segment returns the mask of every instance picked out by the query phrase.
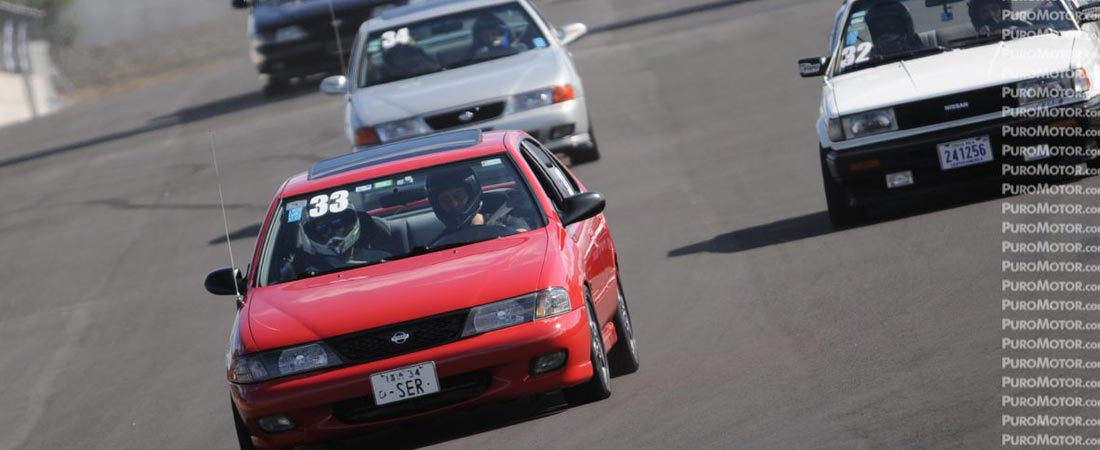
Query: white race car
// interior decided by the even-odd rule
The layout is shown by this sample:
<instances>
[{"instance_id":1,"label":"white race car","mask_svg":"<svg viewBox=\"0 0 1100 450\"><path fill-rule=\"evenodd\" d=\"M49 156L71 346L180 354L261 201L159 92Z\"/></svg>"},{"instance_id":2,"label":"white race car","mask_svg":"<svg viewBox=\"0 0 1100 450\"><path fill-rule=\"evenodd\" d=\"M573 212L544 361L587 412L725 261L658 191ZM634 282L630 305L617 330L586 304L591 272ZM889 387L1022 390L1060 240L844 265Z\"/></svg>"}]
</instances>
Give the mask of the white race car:
<instances>
[{"instance_id":1,"label":"white race car","mask_svg":"<svg viewBox=\"0 0 1100 450\"><path fill-rule=\"evenodd\" d=\"M1020 175L1014 168L1033 165L1055 168L1027 172L1059 175L1096 156L1100 79L1100 40L1096 32L1095 18L1060 0L846 0L833 30L830 56L799 60L801 76L824 76L820 113L816 126L820 144L820 159L830 219L838 227L860 220L867 205L909 194Z\"/></svg>"},{"instance_id":2,"label":"white race car","mask_svg":"<svg viewBox=\"0 0 1100 450\"><path fill-rule=\"evenodd\" d=\"M599 152L590 124L582 82L565 47L585 34L587 27L578 23L554 29L528 0L428 0L389 10L362 25L353 48L349 76L330 77L321 84L324 92L346 95L346 135L356 151L387 143L441 131L473 128L485 131L509 129L524 130L555 152L569 155L574 163L599 159Z\"/></svg>"}]
</instances>

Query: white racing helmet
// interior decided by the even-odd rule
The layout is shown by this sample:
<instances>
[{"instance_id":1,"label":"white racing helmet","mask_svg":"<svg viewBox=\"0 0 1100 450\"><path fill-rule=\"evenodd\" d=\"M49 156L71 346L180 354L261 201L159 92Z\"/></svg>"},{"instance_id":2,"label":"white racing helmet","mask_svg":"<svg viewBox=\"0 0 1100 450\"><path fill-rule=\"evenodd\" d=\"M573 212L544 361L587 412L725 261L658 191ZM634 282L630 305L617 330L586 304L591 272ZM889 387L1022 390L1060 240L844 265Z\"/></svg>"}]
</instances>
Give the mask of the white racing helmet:
<instances>
[{"instance_id":1,"label":"white racing helmet","mask_svg":"<svg viewBox=\"0 0 1100 450\"><path fill-rule=\"evenodd\" d=\"M318 217L307 217L300 222L299 233L299 242L306 254L322 256L342 256L348 253L358 242L361 232L361 227L358 215L350 205L347 209L337 213L331 213Z\"/></svg>"}]
</instances>

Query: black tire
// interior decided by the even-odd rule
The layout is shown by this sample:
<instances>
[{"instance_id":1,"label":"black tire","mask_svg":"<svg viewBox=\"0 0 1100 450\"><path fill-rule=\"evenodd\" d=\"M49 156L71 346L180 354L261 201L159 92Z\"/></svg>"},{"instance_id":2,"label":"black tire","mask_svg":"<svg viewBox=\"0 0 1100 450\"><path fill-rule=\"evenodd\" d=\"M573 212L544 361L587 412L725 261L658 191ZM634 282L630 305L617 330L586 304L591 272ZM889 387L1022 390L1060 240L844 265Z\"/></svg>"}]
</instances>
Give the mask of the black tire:
<instances>
[{"instance_id":1,"label":"black tire","mask_svg":"<svg viewBox=\"0 0 1100 450\"><path fill-rule=\"evenodd\" d=\"M290 84L288 80L271 77L269 76L264 84L262 88L262 92L265 97L274 97L289 91Z\"/></svg>"},{"instance_id":2,"label":"black tire","mask_svg":"<svg viewBox=\"0 0 1100 450\"><path fill-rule=\"evenodd\" d=\"M593 367L593 376L589 381L577 386L564 389L563 394L566 401L569 405L576 406L594 402L608 398L611 394L610 387L610 370L597 318L591 300L586 292L586 310L589 323L591 340L590 356Z\"/></svg>"},{"instance_id":3,"label":"black tire","mask_svg":"<svg viewBox=\"0 0 1100 450\"><path fill-rule=\"evenodd\" d=\"M235 405L231 405L235 428L240 449L243 450L255 450L256 448L252 441L252 437L250 432L244 423Z\"/></svg>"},{"instance_id":4,"label":"black tire","mask_svg":"<svg viewBox=\"0 0 1100 450\"><path fill-rule=\"evenodd\" d=\"M617 336L617 341L608 354L609 365L613 376L619 376L633 373L639 370L640 364L639 354L628 307L622 287L621 278L618 284L618 308L614 320Z\"/></svg>"},{"instance_id":5,"label":"black tire","mask_svg":"<svg viewBox=\"0 0 1100 450\"><path fill-rule=\"evenodd\" d=\"M588 126L591 145L586 147L575 149L570 155L570 162L573 164L582 164L592 162L599 160L601 156L599 151L599 147L591 124Z\"/></svg>"},{"instance_id":6,"label":"black tire","mask_svg":"<svg viewBox=\"0 0 1100 450\"><path fill-rule=\"evenodd\" d=\"M848 192L841 184L834 179L828 169L823 149L820 153L821 170L828 211L828 216L834 228L841 228L850 226L858 223L864 219L864 208L850 206L848 198Z\"/></svg>"}]
</instances>

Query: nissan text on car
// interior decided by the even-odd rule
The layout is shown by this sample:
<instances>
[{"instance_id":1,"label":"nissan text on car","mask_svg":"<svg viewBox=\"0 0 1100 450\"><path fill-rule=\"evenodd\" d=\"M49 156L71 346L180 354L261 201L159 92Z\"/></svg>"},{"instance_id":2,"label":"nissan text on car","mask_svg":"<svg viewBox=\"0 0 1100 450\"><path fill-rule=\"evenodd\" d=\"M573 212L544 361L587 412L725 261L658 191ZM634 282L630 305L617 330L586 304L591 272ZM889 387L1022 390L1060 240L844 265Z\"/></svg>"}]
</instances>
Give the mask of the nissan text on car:
<instances>
[{"instance_id":1,"label":"nissan text on car","mask_svg":"<svg viewBox=\"0 0 1100 450\"><path fill-rule=\"evenodd\" d=\"M618 255L603 212L603 195L588 191L550 152L521 131L483 133L478 130L464 130L403 141L318 162L308 172L290 178L279 190L264 221L248 271L223 268L209 274L204 285L213 294L238 295L238 310L229 347L227 372L240 448L285 449L484 403L562 389L568 404L583 404L610 396L610 375L638 370L637 347L619 275Z\"/></svg>"},{"instance_id":2,"label":"nissan text on car","mask_svg":"<svg viewBox=\"0 0 1100 450\"><path fill-rule=\"evenodd\" d=\"M834 225L846 225L862 219L867 205L941 188L950 193L967 184L1033 174L1016 172L1012 168L1057 167L1077 170L1076 164L1092 159L1097 146L1095 136L1100 70L1100 45L1092 19L1060 1L994 0L850 0L845 3L829 56L799 60L802 76L824 76L820 112L816 127L820 145L820 160L829 216Z\"/></svg>"},{"instance_id":3,"label":"nissan text on car","mask_svg":"<svg viewBox=\"0 0 1100 450\"><path fill-rule=\"evenodd\" d=\"M395 141L446 130L476 128L485 131L496 129L523 129L554 152L568 155L573 163L598 160L599 151L588 114L583 85L565 46L587 33L585 25L577 23L554 29L528 0L428 0L389 10L362 25L355 43L348 75L332 77L322 82L322 91L346 96L345 134L356 151Z\"/></svg>"}]
</instances>

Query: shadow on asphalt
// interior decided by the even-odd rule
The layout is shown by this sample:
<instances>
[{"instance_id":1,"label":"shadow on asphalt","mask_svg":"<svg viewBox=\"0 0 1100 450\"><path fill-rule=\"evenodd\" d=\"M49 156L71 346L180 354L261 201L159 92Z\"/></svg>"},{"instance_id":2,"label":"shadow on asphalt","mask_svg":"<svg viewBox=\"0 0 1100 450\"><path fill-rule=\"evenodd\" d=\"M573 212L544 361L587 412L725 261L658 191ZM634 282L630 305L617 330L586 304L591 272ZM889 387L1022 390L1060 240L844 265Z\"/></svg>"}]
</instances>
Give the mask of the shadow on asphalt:
<instances>
[{"instance_id":1,"label":"shadow on asphalt","mask_svg":"<svg viewBox=\"0 0 1100 450\"><path fill-rule=\"evenodd\" d=\"M736 253L813 238L827 234L865 227L877 224L970 205L1001 198L996 185L953 194L953 196L922 197L918 199L902 201L873 208L864 222L854 226L839 229L834 229L828 218L827 211L822 211L746 228L723 234L707 240L671 250L666 255L671 258L700 253Z\"/></svg>"},{"instance_id":2,"label":"shadow on asphalt","mask_svg":"<svg viewBox=\"0 0 1100 450\"><path fill-rule=\"evenodd\" d=\"M170 114L150 119L145 125L127 130L103 135L55 147L40 150L0 160L0 168L14 166L46 158L83 150L94 146L161 130L175 126L185 125L265 105L295 98L316 92L315 85L303 83L284 94L268 98L258 91L226 98L186 108Z\"/></svg>"},{"instance_id":3,"label":"shadow on asphalt","mask_svg":"<svg viewBox=\"0 0 1100 450\"><path fill-rule=\"evenodd\" d=\"M229 233L229 237L232 242L237 240L257 237L261 228L261 223L256 223L238 229ZM220 245L225 243L226 235L220 235L207 242L208 246Z\"/></svg>"},{"instance_id":4,"label":"shadow on asphalt","mask_svg":"<svg viewBox=\"0 0 1100 450\"><path fill-rule=\"evenodd\" d=\"M540 396L478 407L470 410L387 428L376 432L318 446L310 447L307 450L359 450L365 448L395 450L415 449L462 438L555 415L569 409L560 393L553 393Z\"/></svg>"}]
</instances>

